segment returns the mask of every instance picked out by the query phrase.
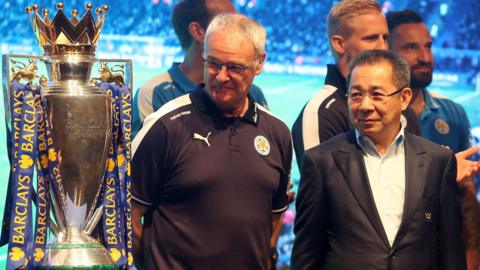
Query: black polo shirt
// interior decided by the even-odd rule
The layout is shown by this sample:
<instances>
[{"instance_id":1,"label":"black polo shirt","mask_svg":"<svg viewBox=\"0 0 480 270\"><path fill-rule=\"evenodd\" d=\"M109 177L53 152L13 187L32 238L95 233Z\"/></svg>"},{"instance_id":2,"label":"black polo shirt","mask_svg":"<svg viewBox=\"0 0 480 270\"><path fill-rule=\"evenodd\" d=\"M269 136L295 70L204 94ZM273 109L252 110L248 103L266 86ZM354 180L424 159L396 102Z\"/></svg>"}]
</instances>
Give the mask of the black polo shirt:
<instances>
[{"instance_id":1,"label":"black polo shirt","mask_svg":"<svg viewBox=\"0 0 480 270\"><path fill-rule=\"evenodd\" d=\"M133 142L133 152L132 168L133 184L132 193L135 201L151 207L144 218L143 244L145 251L145 266L149 269L265 269L269 254L270 239L272 232L272 213L280 213L287 209L287 194L292 154L291 137L287 126L260 106L250 101L248 110L243 118L225 118L204 90L204 85L200 85L192 94L182 96L166 104L146 119L144 125Z\"/></svg>"}]
</instances>

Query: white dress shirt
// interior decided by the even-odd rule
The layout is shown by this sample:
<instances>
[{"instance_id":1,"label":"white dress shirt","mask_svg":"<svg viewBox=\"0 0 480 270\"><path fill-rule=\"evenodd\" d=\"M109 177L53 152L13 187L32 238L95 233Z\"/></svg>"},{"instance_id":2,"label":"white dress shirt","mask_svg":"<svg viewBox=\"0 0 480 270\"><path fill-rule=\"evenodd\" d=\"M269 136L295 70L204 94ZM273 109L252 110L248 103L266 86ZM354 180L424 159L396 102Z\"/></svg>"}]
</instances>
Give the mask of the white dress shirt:
<instances>
[{"instance_id":1,"label":"white dress shirt","mask_svg":"<svg viewBox=\"0 0 480 270\"><path fill-rule=\"evenodd\" d=\"M373 197L379 215L391 247L392 246L402 219L405 197L405 161L404 138L404 128L402 127L392 143L388 147L386 152L383 157L377 150L372 140L366 136L360 134L358 130L355 130L357 141L363 151L364 160Z\"/></svg>"}]
</instances>

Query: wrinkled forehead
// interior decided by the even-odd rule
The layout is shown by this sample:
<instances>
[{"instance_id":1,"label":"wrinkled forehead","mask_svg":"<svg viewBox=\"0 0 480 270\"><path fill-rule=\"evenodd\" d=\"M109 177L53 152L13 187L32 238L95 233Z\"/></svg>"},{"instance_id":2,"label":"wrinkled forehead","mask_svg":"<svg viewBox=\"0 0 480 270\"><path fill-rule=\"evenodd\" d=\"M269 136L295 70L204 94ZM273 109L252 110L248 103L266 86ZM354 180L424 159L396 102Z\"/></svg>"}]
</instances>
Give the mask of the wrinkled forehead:
<instances>
[{"instance_id":1,"label":"wrinkled forehead","mask_svg":"<svg viewBox=\"0 0 480 270\"><path fill-rule=\"evenodd\" d=\"M241 32L234 30L236 29L225 28L225 29L213 31L206 37L203 55L207 56L211 54L225 54L234 55L238 56L242 58L250 58L254 57L256 53L253 43L246 35Z\"/></svg>"},{"instance_id":2,"label":"wrinkled forehead","mask_svg":"<svg viewBox=\"0 0 480 270\"><path fill-rule=\"evenodd\" d=\"M405 23L398 26L392 30L391 40L393 41L393 44L416 43L421 44L426 43L430 43L433 41L429 30L424 23Z\"/></svg>"},{"instance_id":3,"label":"wrinkled forehead","mask_svg":"<svg viewBox=\"0 0 480 270\"><path fill-rule=\"evenodd\" d=\"M386 85L394 85L393 70L392 65L388 61L382 60L377 62L371 63L361 63L355 66L352 71L349 75L347 85L348 89L353 87L358 88L382 88Z\"/></svg>"},{"instance_id":4,"label":"wrinkled forehead","mask_svg":"<svg viewBox=\"0 0 480 270\"><path fill-rule=\"evenodd\" d=\"M387 33L388 35L388 28L387 23L385 17L382 13L375 10L364 10L345 15L345 16L340 19L339 24L337 30L338 34L345 36L352 35L361 32L369 32L382 34Z\"/></svg>"}]
</instances>

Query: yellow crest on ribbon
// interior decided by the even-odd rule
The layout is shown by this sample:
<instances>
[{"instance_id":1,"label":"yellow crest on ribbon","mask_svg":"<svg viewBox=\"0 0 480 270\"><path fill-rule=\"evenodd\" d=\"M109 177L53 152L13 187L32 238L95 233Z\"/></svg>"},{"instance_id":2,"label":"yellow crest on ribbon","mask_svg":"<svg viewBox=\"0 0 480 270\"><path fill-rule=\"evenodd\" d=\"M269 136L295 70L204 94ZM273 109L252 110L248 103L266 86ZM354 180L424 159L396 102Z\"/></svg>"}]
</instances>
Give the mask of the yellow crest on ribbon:
<instances>
[{"instance_id":1,"label":"yellow crest on ribbon","mask_svg":"<svg viewBox=\"0 0 480 270\"><path fill-rule=\"evenodd\" d=\"M113 172L113 171L115 167L115 162L112 158L108 158L107 163L107 171L109 172Z\"/></svg>"},{"instance_id":2,"label":"yellow crest on ribbon","mask_svg":"<svg viewBox=\"0 0 480 270\"><path fill-rule=\"evenodd\" d=\"M132 253L128 253L127 259L128 257L128 262L127 260L128 265L133 265L133 257Z\"/></svg>"},{"instance_id":3,"label":"yellow crest on ribbon","mask_svg":"<svg viewBox=\"0 0 480 270\"><path fill-rule=\"evenodd\" d=\"M19 261L24 258L25 258L25 253L21 248L17 247L14 247L10 250L9 255L11 259L11 260L15 261Z\"/></svg>"},{"instance_id":4,"label":"yellow crest on ribbon","mask_svg":"<svg viewBox=\"0 0 480 270\"><path fill-rule=\"evenodd\" d=\"M49 159L48 159L47 155L43 154L45 155L42 155L40 158L40 162L43 169L46 169L48 166Z\"/></svg>"},{"instance_id":5,"label":"yellow crest on ribbon","mask_svg":"<svg viewBox=\"0 0 480 270\"><path fill-rule=\"evenodd\" d=\"M56 161L57 157L57 155L54 149L52 148L50 148L48 152L48 159L53 162L54 161Z\"/></svg>"},{"instance_id":6,"label":"yellow crest on ribbon","mask_svg":"<svg viewBox=\"0 0 480 270\"><path fill-rule=\"evenodd\" d=\"M125 159L123 154L119 155L117 158L118 162L118 166L120 167L123 166L124 162Z\"/></svg>"},{"instance_id":7,"label":"yellow crest on ribbon","mask_svg":"<svg viewBox=\"0 0 480 270\"><path fill-rule=\"evenodd\" d=\"M23 153L20 157L20 161L19 162L20 168L25 169L27 169L33 165L33 161L31 157L27 155L23 155Z\"/></svg>"},{"instance_id":8,"label":"yellow crest on ribbon","mask_svg":"<svg viewBox=\"0 0 480 270\"><path fill-rule=\"evenodd\" d=\"M110 251L110 255L112 259L115 263L117 263L121 256L121 252L117 249L115 248L111 248Z\"/></svg>"},{"instance_id":9,"label":"yellow crest on ribbon","mask_svg":"<svg viewBox=\"0 0 480 270\"><path fill-rule=\"evenodd\" d=\"M39 262L45 257L45 253L44 253L43 249L42 249L38 247L36 249L35 247L34 256L34 260L35 262Z\"/></svg>"}]
</instances>

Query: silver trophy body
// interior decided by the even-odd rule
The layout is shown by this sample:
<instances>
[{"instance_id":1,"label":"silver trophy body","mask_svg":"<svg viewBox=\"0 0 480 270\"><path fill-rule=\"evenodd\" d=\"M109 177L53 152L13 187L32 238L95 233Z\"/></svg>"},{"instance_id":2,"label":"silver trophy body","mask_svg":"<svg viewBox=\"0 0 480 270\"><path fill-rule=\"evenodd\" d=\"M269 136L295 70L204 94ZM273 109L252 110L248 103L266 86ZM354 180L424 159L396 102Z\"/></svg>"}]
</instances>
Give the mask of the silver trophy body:
<instances>
[{"instance_id":1,"label":"silver trophy body","mask_svg":"<svg viewBox=\"0 0 480 270\"><path fill-rule=\"evenodd\" d=\"M47 250L48 265L52 267L66 265L70 266L85 267L99 265L109 265L114 264L105 248L95 239L89 236L101 216L96 213L102 212L95 208L105 169L107 151L111 141L111 97L103 91L89 83L93 62L88 55L75 56L75 61L65 62L68 58L52 56L47 58L46 63L52 85L46 87L43 96L46 102L47 117L52 127L52 137L60 160L59 164L62 178L61 190L52 190L51 194L54 214L59 230L55 244L51 244Z\"/></svg>"},{"instance_id":2,"label":"silver trophy body","mask_svg":"<svg viewBox=\"0 0 480 270\"><path fill-rule=\"evenodd\" d=\"M96 11L98 17L96 22L90 12L91 4L86 4L87 12L80 21L76 18L78 11L72 11L72 20L68 20L62 10L64 4L57 4L58 13L53 20L47 18L48 12L43 11L44 19L38 13L38 6L27 7L38 40L44 51L44 57L3 55L4 79L5 101L7 115L6 119L7 129L11 132L9 109L10 85L14 80L35 84L31 79L39 78L38 84L42 85L42 98L46 106L47 118L52 128L51 134L62 180L56 181L56 188L51 184L50 189L52 202L51 207L55 221L50 227L56 239L48 244L44 266L53 269L118 269L109 253L96 237L91 236L101 219L102 208L99 196L105 171L107 156L112 137L112 97L92 82L92 75L96 61L94 55L96 45L108 8L104 6ZM124 74L129 70L127 83L131 88L131 60L101 60L99 71L100 75L99 79L105 82L125 83ZM128 68L122 74L113 72L108 67L106 61L123 62ZM37 67L30 68L38 62L45 62L48 79L36 75ZM19 68L15 69L14 57L27 59L31 64L23 64L23 69Z\"/></svg>"}]
</instances>

